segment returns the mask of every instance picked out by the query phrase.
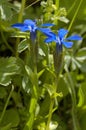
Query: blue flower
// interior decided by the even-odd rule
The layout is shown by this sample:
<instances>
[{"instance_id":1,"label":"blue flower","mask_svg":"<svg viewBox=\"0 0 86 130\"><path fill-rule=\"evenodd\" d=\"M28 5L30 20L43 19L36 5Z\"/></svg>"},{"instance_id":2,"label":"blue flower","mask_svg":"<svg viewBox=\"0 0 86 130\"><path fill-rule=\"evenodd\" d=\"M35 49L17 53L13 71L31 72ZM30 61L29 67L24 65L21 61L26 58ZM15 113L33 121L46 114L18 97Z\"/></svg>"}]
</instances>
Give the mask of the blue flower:
<instances>
[{"instance_id":1,"label":"blue flower","mask_svg":"<svg viewBox=\"0 0 86 130\"><path fill-rule=\"evenodd\" d=\"M82 40L82 38L78 35L73 35L66 38L65 36L67 35L68 31L69 30L63 29L59 29L58 32L58 34L56 34L50 31L51 32L47 32L46 36L49 37L45 39L46 44L47 43L54 42L52 41L56 42L56 46L59 51L62 51L62 46L63 44L66 48L70 48L74 45L73 44L72 40Z\"/></svg>"},{"instance_id":2,"label":"blue flower","mask_svg":"<svg viewBox=\"0 0 86 130\"><path fill-rule=\"evenodd\" d=\"M26 21L25 19L23 23L17 23L12 25L11 27L20 29L20 31L25 32L26 31L30 31L30 37L33 42L36 38L36 34L37 30L38 30L44 33L45 32L46 33L50 31L50 28L40 28L36 25L36 21L34 20L26 19ZM40 25L43 27L45 27L53 26L55 24L47 23L45 24Z\"/></svg>"}]
</instances>

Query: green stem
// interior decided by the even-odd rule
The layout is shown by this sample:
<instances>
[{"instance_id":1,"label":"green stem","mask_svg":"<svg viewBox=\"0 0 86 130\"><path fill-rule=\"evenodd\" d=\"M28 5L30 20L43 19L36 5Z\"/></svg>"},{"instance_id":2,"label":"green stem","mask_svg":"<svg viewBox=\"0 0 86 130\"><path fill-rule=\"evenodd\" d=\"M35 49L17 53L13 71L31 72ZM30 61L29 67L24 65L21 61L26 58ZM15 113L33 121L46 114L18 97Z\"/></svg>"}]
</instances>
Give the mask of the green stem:
<instances>
[{"instance_id":1,"label":"green stem","mask_svg":"<svg viewBox=\"0 0 86 130\"><path fill-rule=\"evenodd\" d=\"M49 127L51 121L53 110L54 103L55 99L53 98L52 97L50 104L49 112L48 119L46 127L46 130L47 130L51 129Z\"/></svg>"},{"instance_id":2,"label":"green stem","mask_svg":"<svg viewBox=\"0 0 86 130\"><path fill-rule=\"evenodd\" d=\"M72 20L71 21L70 26L69 24L68 30L70 31L71 28L77 15L81 5L83 0L80 0L80 2L74 15Z\"/></svg>"},{"instance_id":3,"label":"green stem","mask_svg":"<svg viewBox=\"0 0 86 130\"><path fill-rule=\"evenodd\" d=\"M58 84L60 76L59 78L59 76L61 72L62 68L62 53L63 52L59 53L57 51L56 49L53 56L54 56L54 65L56 77L55 78L55 83L54 87L55 85L55 89L54 93L58 92L57 91ZM53 95L51 97L50 108L49 109L48 120L47 121L46 130L49 130L49 126L51 121L53 110L53 108L56 97L52 97Z\"/></svg>"},{"instance_id":4,"label":"green stem","mask_svg":"<svg viewBox=\"0 0 86 130\"><path fill-rule=\"evenodd\" d=\"M35 114L37 103L37 88L35 87L38 87L34 85L33 88L32 97L31 98L29 112L29 118L24 128L24 130L33 130L33 125L35 118Z\"/></svg>"},{"instance_id":5,"label":"green stem","mask_svg":"<svg viewBox=\"0 0 86 130\"><path fill-rule=\"evenodd\" d=\"M56 97L51 97L50 105L49 109L48 120L47 121L46 130L50 130L49 126L52 118L53 110L54 105ZM59 76L60 75L56 76L55 83L55 92L56 94L57 90L59 80Z\"/></svg>"},{"instance_id":6,"label":"green stem","mask_svg":"<svg viewBox=\"0 0 86 130\"><path fill-rule=\"evenodd\" d=\"M3 32L1 30L1 35L4 42L7 48L14 54L14 50L13 49L8 43L5 37Z\"/></svg>"},{"instance_id":7,"label":"green stem","mask_svg":"<svg viewBox=\"0 0 86 130\"><path fill-rule=\"evenodd\" d=\"M57 15L57 13L59 10L59 0L55 0L55 4L57 8L55 11L55 15ZM54 22L56 25L57 27L58 25L58 20L56 20L58 19L54 20Z\"/></svg>"},{"instance_id":8,"label":"green stem","mask_svg":"<svg viewBox=\"0 0 86 130\"><path fill-rule=\"evenodd\" d=\"M28 130L26 129L31 130L33 130L33 125L35 118L35 114L37 105L38 95L38 84L37 69L37 49L36 51L37 47L37 43L31 43L31 47L30 52L31 57L30 61L31 63L30 64L32 65L30 65L33 71L34 75L34 80L32 84L33 84L32 90L32 94L30 102L29 113L29 118L24 128L24 130Z\"/></svg>"},{"instance_id":9,"label":"green stem","mask_svg":"<svg viewBox=\"0 0 86 130\"><path fill-rule=\"evenodd\" d=\"M20 22L21 24L22 20L24 11L26 0L22 0L21 5L21 6L18 18L18 22ZM20 41L20 38L17 38L16 41L16 54L15 54L17 58L18 56L19 55L17 49L18 51L18 45Z\"/></svg>"},{"instance_id":10,"label":"green stem","mask_svg":"<svg viewBox=\"0 0 86 130\"><path fill-rule=\"evenodd\" d=\"M5 113L6 111L6 109L8 105L10 99L12 95L13 89L14 91L14 87L13 84L9 95L6 102L2 113L0 119L0 125L2 121Z\"/></svg>"},{"instance_id":11,"label":"green stem","mask_svg":"<svg viewBox=\"0 0 86 130\"><path fill-rule=\"evenodd\" d=\"M47 56L47 65L50 66L50 60L49 56L50 52L50 48L48 44L48 46L47 53L48 51Z\"/></svg>"},{"instance_id":12,"label":"green stem","mask_svg":"<svg viewBox=\"0 0 86 130\"><path fill-rule=\"evenodd\" d=\"M29 7L30 7L34 5L38 2L42 0L37 0L35 1L25 8L26 11Z\"/></svg>"},{"instance_id":13,"label":"green stem","mask_svg":"<svg viewBox=\"0 0 86 130\"><path fill-rule=\"evenodd\" d=\"M67 13L67 15L72 11L77 1L78 0L75 0L71 6Z\"/></svg>"},{"instance_id":14,"label":"green stem","mask_svg":"<svg viewBox=\"0 0 86 130\"><path fill-rule=\"evenodd\" d=\"M25 6L26 0L22 0L21 5L21 6L18 18L18 22L22 22L23 15Z\"/></svg>"},{"instance_id":15,"label":"green stem","mask_svg":"<svg viewBox=\"0 0 86 130\"><path fill-rule=\"evenodd\" d=\"M58 11L59 8L59 0L55 0L55 4L57 8Z\"/></svg>"},{"instance_id":16,"label":"green stem","mask_svg":"<svg viewBox=\"0 0 86 130\"><path fill-rule=\"evenodd\" d=\"M69 84L67 80L66 81L68 85L69 90L71 95L72 103L72 116L73 122L74 130L80 130L79 121L78 123L77 114L76 101L76 94L74 86L73 81L69 72L68 69L66 69L67 75L69 82ZM69 89L69 87L70 87L70 88Z\"/></svg>"}]
</instances>

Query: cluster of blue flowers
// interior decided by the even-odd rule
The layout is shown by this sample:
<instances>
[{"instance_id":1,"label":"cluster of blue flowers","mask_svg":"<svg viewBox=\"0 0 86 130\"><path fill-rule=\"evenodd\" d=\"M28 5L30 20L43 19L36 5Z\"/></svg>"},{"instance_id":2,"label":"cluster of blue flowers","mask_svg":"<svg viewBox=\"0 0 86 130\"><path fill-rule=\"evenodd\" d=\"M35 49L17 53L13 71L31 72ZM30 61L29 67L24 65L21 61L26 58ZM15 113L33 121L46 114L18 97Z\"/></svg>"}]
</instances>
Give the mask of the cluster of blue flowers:
<instances>
[{"instance_id":1,"label":"cluster of blue flowers","mask_svg":"<svg viewBox=\"0 0 86 130\"><path fill-rule=\"evenodd\" d=\"M63 45L67 48L71 48L73 44L72 39L73 41L76 40L82 40L82 38L78 35L73 35L69 37L66 38L65 36L68 34L68 30L64 29L59 29L57 34L53 33L51 29L47 27L53 26L55 25L50 23L42 24L41 27L39 27L36 25L36 21L34 19L34 21L29 19L25 19L23 23L17 23L12 25L13 28L17 28L21 30L20 31L24 32L26 31L30 31L30 39L34 42L36 38L37 30L38 30L45 34L47 37L45 40L46 43L50 43L54 41L56 43L56 47L60 47L58 48L61 52L62 50L62 45ZM45 28L46 27L48 28Z\"/></svg>"}]
</instances>

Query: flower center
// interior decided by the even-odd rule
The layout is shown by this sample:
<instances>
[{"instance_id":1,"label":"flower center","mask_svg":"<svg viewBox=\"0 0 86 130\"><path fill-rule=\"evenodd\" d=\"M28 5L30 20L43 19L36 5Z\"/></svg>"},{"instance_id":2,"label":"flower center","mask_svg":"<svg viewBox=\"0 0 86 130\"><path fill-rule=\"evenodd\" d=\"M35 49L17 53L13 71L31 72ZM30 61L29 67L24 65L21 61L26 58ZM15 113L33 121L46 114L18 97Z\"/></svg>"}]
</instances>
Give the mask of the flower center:
<instances>
[{"instance_id":1,"label":"flower center","mask_svg":"<svg viewBox=\"0 0 86 130\"><path fill-rule=\"evenodd\" d=\"M60 45L61 45L61 41L59 37L56 37L56 39L59 44Z\"/></svg>"},{"instance_id":2,"label":"flower center","mask_svg":"<svg viewBox=\"0 0 86 130\"><path fill-rule=\"evenodd\" d=\"M31 33L32 30L31 26L28 26L28 28L30 31Z\"/></svg>"},{"instance_id":3,"label":"flower center","mask_svg":"<svg viewBox=\"0 0 86 130\"><path fill-rule=\"evenodd\" d=\"M28 28L30 31L31 32L35 32L37 28L36 26L28 26Z\"/></svg>"}]
</instances>

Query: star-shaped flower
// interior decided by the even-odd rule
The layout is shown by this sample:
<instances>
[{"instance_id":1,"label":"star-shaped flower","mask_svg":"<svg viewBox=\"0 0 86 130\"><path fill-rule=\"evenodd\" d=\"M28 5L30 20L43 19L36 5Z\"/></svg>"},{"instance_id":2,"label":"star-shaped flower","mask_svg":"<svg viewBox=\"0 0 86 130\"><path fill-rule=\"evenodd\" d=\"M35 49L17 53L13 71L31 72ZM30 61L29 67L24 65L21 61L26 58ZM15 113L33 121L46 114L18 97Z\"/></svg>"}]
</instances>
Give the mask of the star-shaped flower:
<instances>
[{"instance_id":1,"label":"star-shaped flower","mask_svg":"<svg viewBox=\"0 0 86 130\"><path fill-rule=\"evenodd\" d=\"M50 28L41 28L36 25L36 21L35 20L27 19L26 20L25 19L23 23L17 23L12 25L11 27L20 29L20 31L25 32L26 31L30 31L30 37L33 42L36 38L36 34L37 30L38 30L44 33L45 32L46 33L50 31ZM41 27L47 27L52 26L55 24L47 23L46 24L42 24Z\"/></svg>"},{"instance_id":2,"label":"star-shaped flower","mask_svg":"<svg viewBox=\"0 0 86 130\"><path fill-rule=\"evenodd\" d=\"M63 29L59 29L58 32L58 34L56 34L50 31L51 32L47 32L46 36L49 37L45 39L46 44L47 43L54 42L52 41L56 42L56 46L59 51L62 51L62 45L63 45L67 48L71 48L73 46L73 42L71 41L78 40L82 40L82 38L78 35L73 35L66 38L65 36L67 35L68 31L69 30Z\"/></svg>"}]
</instances>

